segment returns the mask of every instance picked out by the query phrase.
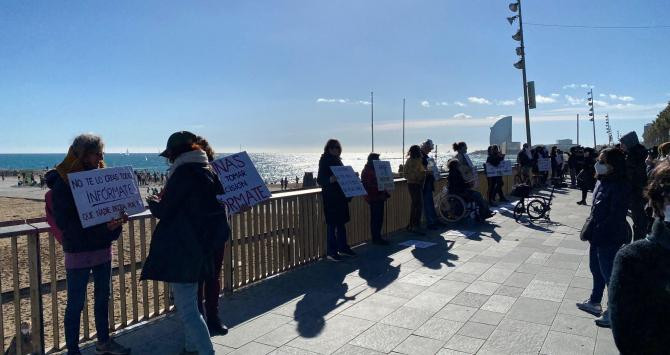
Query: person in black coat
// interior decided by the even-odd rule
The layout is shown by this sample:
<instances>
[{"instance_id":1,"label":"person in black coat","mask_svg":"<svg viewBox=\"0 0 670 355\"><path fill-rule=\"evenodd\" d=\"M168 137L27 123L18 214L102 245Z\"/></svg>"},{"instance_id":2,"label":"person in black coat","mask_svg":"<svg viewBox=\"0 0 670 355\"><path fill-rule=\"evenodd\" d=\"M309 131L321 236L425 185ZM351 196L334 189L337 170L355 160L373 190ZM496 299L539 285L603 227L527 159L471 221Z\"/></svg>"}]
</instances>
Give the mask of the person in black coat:
<instances>
[{"instance_id":1,"label":"person in black coat","mask_svg":"<svg viewBox=\"0 0 670 355\"><path fill-rule=\"evenodd\" d=\"M344 194L337 180L330 167L335 166L343 166L340 156L342 151L341 143L334 139L329 139L324 148L324 152L320 157L317 181L322 190L323 207L327 226L327 259L334 261L341 261L340 253L350 256L356 255L347 244L346 225L350 219L348 203L349 199Z\"/></svg>"},{"instance_id":2,"label":"person in black coat","mask_svg":"<svg viewBox=\"0 0 670 355\"><path fill-rule=\"evenodd\" d=\"M491 177L487 177L488 187L488 201L491 206L495 206L495 199L497 195L499 198L500 202L505 202L509 201L505 197L502 188L504 184L502 176L495 176ZM499 148L497 145L493 145L488 148L488 154L487 158L486 163L492 165L490 166L498 167L503 160L505 159L505 155L501 153Z\"/></svg>"},{"instance_id":3,"label":"person in black coat","mask_svg":"<svg viewBox=\"0 0 670 355\"><path fill-rule=\"evenodd\" d=\"M615 342L621 354L667 354L670 350L670 295L670 163L664 160L652 174L647 191L647 195L657 217L653 225L651 233L647 237L622 248L616 255L609 290L609 306L612 330Z\"/></svg>"},{"instance_id":4,"label":"person in black coat","mask_svg":"<svg viewBox=\"0 0 670 355\"><path fill-rule=\"evenodd\" d=\"M643 192L647 182L646 160L648 155L647 149L640 144L636 133L632 131L621 137L621 147L626 153L626 163L629 182L632 188L629 208L633 222L634 240L639 240L645 237L647 230L647 217L644 210L646 202Z\"/></svg>"},{"instance_id":5,"label":"person in black coat","mask_svg":"<svg viewBox=\"0 0 670 355\"><path fill-rule=\"evenodd\" d=\"M594 191L594 198L589 222L585 226L582 232L582 239L586 239L590 243L589 256L589 266L593 279L593 286L591 295L589 299L576 305L579 309L592 314L601 315L602 309L601 302L605 288L609 283L615 256L618 250L626 243L630 242L629 226L626 220L628 199L630 189L626 180L625 155L620 149L609 148L602 151L595 166L596 173L599 182ZM596 324L605 327L609 326L609 311L605 311L600 318L596 319Z\"/></svg>"},{"instance_id":6,"label":"person in black coat","mask_svg":"<svg viewBox=\"0 0 670 355\"><path fill-rule=\"evenodd\" d=\"M161 155L167 157L171 163L165 188L159 196L152 196L147 199L151 213L160 220L152 236L149 254L142 270L141 280L148 279L169 282L172 289L178 316L184 325L185 335L185 351L203 354L214 354L207 325L198 308L198 283L215 276L214 253L225 244L230 232L226 217L226 210L219 202L216 196L224 192L218 178L210 167L207 155L196 143L196 136L189 132L176 132L168 140L167 148Z\"/></svg>"},{"instance_id":7,"label":"person in black coat","mask_svg":"<svg viewBox=\"0 0 670 355\"><path fill-rule=\"evenodd\" d=\"M594 189L596 181L595 176L595 170L594 166L595 162L595 151L591 148L585 148L583 158L581 162L581 170L577 177L578 186L581 190L581 195L582 199L576 203L579 205L587 205L586 198L589 190Z\"/></svg>"},{"instance_id":8,"label":"person in black coat","mask_svg":"<svg viewBox=\"0 0 670 355\"><path fill-rule=\"evenodd\" d=\"M532 152L528 143L524 143L521 151L517 155L517 162L521 170L520 175L523 180L522 182L532 186L531 175L533 164L533 156Z\"/></svg>"}]
</instances>

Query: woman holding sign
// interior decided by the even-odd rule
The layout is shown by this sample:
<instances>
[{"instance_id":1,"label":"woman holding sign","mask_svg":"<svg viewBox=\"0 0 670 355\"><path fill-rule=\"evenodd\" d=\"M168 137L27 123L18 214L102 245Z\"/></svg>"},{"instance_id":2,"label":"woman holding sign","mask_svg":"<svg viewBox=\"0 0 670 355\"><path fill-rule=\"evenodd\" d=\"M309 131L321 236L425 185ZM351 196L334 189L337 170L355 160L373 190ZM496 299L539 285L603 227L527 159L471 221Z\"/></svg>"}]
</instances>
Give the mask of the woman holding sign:
<instances>
[{"instance_id":1,"label":"woman holding sign","mask_svg":"<svg viewBox=\"0 0 670 355\"><path fill-rule=\"evenodd\" d=\"M370 223L372 242L379 245L389 245L388 241L383 240L381 234L384 216L384 203L390 196L388 192L384 190L380 192L377 180L377 176L374 165L374 161L379 160L379 154L375 153L370 153L368 156L367 163L362 172L362 182L367 192L365 198L370 207Z\"/></svg>"},{"instance_id":2,"label":"woman holding sign","mask_svg":"<svg viewBox=\"0 0 670 355\"><path fill-rule=\"evenodd\" d=\"M200 138L189 132L181 131L170 136L166 150L160 155L167 158L170 163L166 185L160 196L152 196L147 199L151 213L160 220L153 234L149 253L142 271L141 279L148 279L169 282L173 292L177 314L184 325L185 339L185 353L214 354L207 325L198 307L198 293L199 283L210 279L218 272L215 262L217 251L222 249L229 235L229 227L227 222L225 209L216 198L223 193L223 189L209 162L212 155L211 151L206 152L199 143Z\"/></svg>"},{"instance_id":3,"label":"woman holding sign","mask_svg":"<svg viewBox=\"0 0 670 355\"><path fill-rule=\"evenodd\" d=\"M411 200L410 215L410 219L407 231L420 235L426 234L422 230L421 232L420 226L423 204L423 187L426 177L426 170L423 165L422 160L422 153L420 148L418 145L414 145L409 148L408 157L404 166L404 171Z\"/></svg>"},{"instance_id":4,"label":"woman holding sign","mask_svg":"<svg viewBox=\"0 0 670 355\"><path fill-rule=\"evenodd\" d=\"M58 228L62 234L62 243L64 252L67 284L67 302L64 320L65 337L68 354L80 354L79 341L81 314L84 306L88 281L92 272L94 283L94 306L95 324L97 333L96 354L126 355L130 353L130 349L122 346L110 338L109 331L108 308L110 295L111 271L111 243L121 235L122 230L121 225L127 221L127 215L121 215L119 219L86 228L82 227L68 178L68 174L96 169L104 168L103 155L103 143L101 137L90 134L84 134L75 138L64 160L56 167L57 177L53 174L52 205L51 210Z\"/></svg>"},{"instance_id":5,"label":"woman holding sign","mask_svg":"<svg viewBox=\"0 0 670 355\"><path fill-rule=\"evenodd\" d=\"M509 201L505 197L502 188L504 184L502 176L494 176L490 177L487 177L488 183L488 200L490 206L495 206L495 200L496 196L499 196L500 202L505 202ZM488 148L488 155L486 163L494 167L498 167L500 163L504 161L505 155L500 152L498 145L493 145Z\"/></svg>"},{"instance_id":6,"label":"woman holding sign","mask_svg":"<svg viewBox=\"0 0 670 355\"><path fill-rule=\"evenodd\" d=\"M347 237L345 224L349 222L350 218L348 205L349 200L345 195L338 183L336 178L331 169L332 166L343 166L340 156L342 151L342 147L338 140L329 139L324 148L324 152L320 158L317 179L318 184L321 186L324 212L327 226L327 258L332 261L341 261L340 253L349 256L356 256L347 243Z\"/></svg>"}]
</instances>

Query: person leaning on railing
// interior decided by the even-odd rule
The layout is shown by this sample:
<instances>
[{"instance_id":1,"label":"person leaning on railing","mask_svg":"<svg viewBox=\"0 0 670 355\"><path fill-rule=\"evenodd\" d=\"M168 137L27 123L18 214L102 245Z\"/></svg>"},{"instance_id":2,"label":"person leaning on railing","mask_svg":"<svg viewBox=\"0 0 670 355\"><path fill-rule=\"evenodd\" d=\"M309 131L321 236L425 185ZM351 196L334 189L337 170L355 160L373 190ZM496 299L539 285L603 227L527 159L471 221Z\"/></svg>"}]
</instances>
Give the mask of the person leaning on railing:
<instances>
[{"instance_id":1,"label":"person leaning on railing","mask_svg":"<svg viewBox=\"0 0 670 355\"><path fill-rule=\"evenodd\" d=\"M67 289L67 302L64 320L65 335L68 354L80 354L79 341L81 314L84 306L89 275L93 272L94 286L94 307L95 323L97 334L96 353L101 354L123 355L129 354L130 350L115 342L109 335L108 307L110 295L111 271L111 243L121 235L121 226L127 219L127 215L107 223L86 228L82 227L68 180L68 174L88 170L92 170L104 167L103 144L101 137L90 134L84 134L75 138L64 160L56 167L57 175L52 174L52 211L58 228L62 234L62 241L65 258Z\"/></svg>"},{"instance_id":2,"label":"person leaning on railing","mask_svg":"<svg viewBox=\"0 0 670 355\"><path fill-rule=\"evenodd\" d=\"M177 315L183 324L185 343L183 354L194 354L209 355L214 353L207 325L198 308L198 287L200 282L209 280L216 274L214 262L216 251L221 250L230 234L225 208L219 203L216 196L224 192L218 178L210 167L207 154L197 143L197 136L189 132L181 131L169 136L166 150L160 154L167 158L170 164L166 186L159 196L154 195L147 198L151 212L159 221L152 235L149 254L143 267L141 278L168 282L172 288Z\"/></svg>"},{"instance_id":3,"label":"person leaning on railing","mask_svg":"<svg viewBox=\"0 0 670 355\"><path fill-rule=\"evenodd\" d=\"M379 159L380 155L377 153L370 153L367 158L367 162L361 174L362 183L367 193L365 198L369 205L370 209L370 223L372 243L379 245L389 245L388 241L383 240L381 234L384 217L384 203L390 196L387 191L379 191L376 173L373 162Z\"/></svg>"},{"instance_id":4,"label":"person leaning on railing","mask_svg":"<svg viewBox=\"0 0 670 355\"><path fill-rule=\"evenodd\" d=\"M426 176L426 170L422 163L422 155L420 147L417 145L412 145L409 149L408 154L408 158L405 163L404 168L404 172L411 200L410 215L410 220L406 231L421 235L426 234L420 229L420 225L423 205L423 187Z\"/></svg>"}]
</instances>

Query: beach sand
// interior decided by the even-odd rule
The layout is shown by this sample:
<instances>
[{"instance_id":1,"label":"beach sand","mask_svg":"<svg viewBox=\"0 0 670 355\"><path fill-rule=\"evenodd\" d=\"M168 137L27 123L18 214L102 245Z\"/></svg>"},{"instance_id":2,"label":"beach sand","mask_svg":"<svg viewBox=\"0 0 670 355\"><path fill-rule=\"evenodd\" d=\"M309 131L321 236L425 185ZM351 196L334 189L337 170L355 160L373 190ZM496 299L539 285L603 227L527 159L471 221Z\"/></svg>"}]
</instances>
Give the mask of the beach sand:
<instances>
[{"instance_id":1,"label":"beach sand","mask_svg":"<svg viewBox=\"0 0 670 355\"><path fill-rule=\"evenodd\" d=\"M44 202L28 199L8 197L0 197L0 222L13 220L35 218L42 217L45 215L44 208Z\"/></svg>"}]
</instances>

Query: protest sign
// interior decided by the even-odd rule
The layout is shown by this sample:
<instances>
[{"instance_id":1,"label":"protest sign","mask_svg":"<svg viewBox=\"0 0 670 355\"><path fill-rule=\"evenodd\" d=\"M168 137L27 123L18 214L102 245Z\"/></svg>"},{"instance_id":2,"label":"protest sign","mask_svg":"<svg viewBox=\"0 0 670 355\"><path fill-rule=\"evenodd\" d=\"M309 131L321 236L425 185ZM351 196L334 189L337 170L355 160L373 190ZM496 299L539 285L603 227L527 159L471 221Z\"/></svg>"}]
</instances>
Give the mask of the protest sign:
<instances>
[{"instance_id":1,"label":"protest sign","mask_svg":"<svg viewBox=\"0 0 670 355\"><path fill-rule=\"evenodd\" d=\"M488 177L505 176L513 175L513 170L511 161L507 160L502 160L497 167L490 164L486 162L486 173Z\"/></svg>"},{"instance_id":2,"label":"protest sign","mask_svg":"<svg viewBox=\"0 0 670 355\"><path fill-rule=\"evenodd\" d=\"M551 165L550 158L538 158L538 170L541 172L546 172L550 171L551 167Z\"/></svg>"},{"instance_id":3,"label":"protest sign","mask_svg":"<svg viewBox=\"0 0 670 355\"><path fill-rule=\"evenodd\" d=\"M251 161L249 155L244 151L239 153L223 157L216 160L210 164L218 176L224 190L223 194L217 196L219 200L226 205L230 213L238 213L243 207L251 207L271 198L271 194L255 167Z\"/></svg>"},{"instance_id":4,"label":"protest sign","mask_svg":"<svg viewBox=\"0 0 670 355\"><path fill-rule=\"evenodd\" d=\"M98 169L68 174L68 179L81 223L84 228L108 222L120 217L123 212L129 215L145 212L145 208L138 187L135 175L131 167L117 167L113 168Z\"/></svg>"},{"instance_id":5,"label":"protest sign","mask_svg":"<svg viewBox=\"0 0 670 355\"><path fill-rule=\"evenodd\" d=\"M374 160L373 163L377 181L378 191L392 191L394 188L394 183L392 169L389 161Z\"/></svg>"},{"instance_id":6,"label":"protest sign","mask_svg":"<svg viewBox=\"0 0 670 355\"><path fill-rule=\"evenodd\" d=\"M330 166L331 170L335 176L339 185L344 193L346 197L353 197L357 196L368 195L364 188L359 178L356 174L351 166Z\"/></svg>"}]
</instances>

